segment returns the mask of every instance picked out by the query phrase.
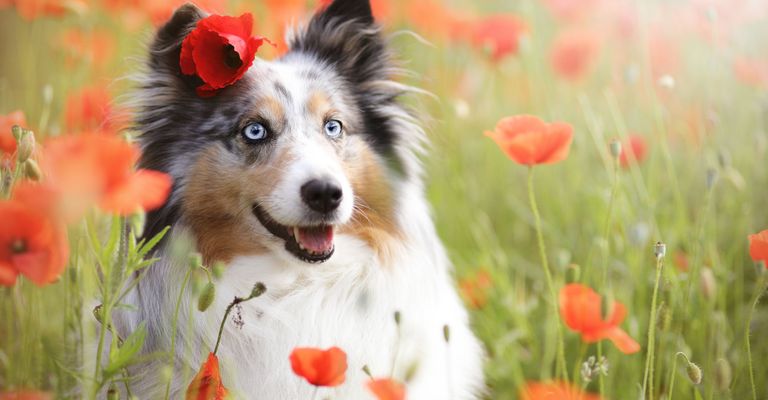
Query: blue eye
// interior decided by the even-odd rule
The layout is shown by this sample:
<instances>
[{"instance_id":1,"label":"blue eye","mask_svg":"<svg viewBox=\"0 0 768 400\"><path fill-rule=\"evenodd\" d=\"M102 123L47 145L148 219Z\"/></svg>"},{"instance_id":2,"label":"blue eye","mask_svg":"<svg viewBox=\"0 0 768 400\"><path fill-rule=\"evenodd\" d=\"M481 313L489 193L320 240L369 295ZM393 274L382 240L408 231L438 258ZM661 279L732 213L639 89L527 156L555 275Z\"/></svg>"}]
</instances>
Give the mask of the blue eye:
<instances>
[{"instance_id":1,"label":"blue eye","mask_svg":"<svg viewBox=\"0 0 768 400\"><path fill-rule=\"evenodd\" d=\"M249 142L258 142L263 140L267 138L268 134L267 130L265 126L259 123L254 122L249 124L243 128L242 133L243 137Z\"/></svg>"},{"instance_id":2,"label":"blue eye","mask_svg":"<svg viewBox=\"0 0 768 400\"><path fill-rule=\"evenodd\" d=\"M329 137L335 139L340 137L342 133L342 125L340 121L332 119L327 121L324 126L325 134Z\"/></svg>"}]
</instances>

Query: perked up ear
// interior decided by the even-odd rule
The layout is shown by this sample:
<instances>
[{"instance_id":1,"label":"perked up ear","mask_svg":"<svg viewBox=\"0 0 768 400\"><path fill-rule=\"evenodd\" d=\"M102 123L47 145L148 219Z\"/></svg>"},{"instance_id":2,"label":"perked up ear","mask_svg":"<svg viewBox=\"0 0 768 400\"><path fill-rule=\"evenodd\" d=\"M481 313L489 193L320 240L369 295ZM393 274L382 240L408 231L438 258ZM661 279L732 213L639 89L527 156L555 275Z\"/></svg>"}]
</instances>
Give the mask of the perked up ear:
<instances>
[{"instance_id":1,"label":"perked up ear","mask_svg":"<svg viewBox=\"0 0 768 400\"><path fill-rule=\"evenodd\" d=\"M176 10L169 21L164 24L158 31L150 48L150 67L156 70L164 70L164 72L181 75L179 64L181 45L187 34L194 29L198 21L207 16L206 13L191 3L186 3Z\"/></svg>"},{"instance_id":2,"label":"perked up ear","mask_svg":"<svg viewBox=\"0 0 768 400\"><path fill-rule=\"evenodd\" d=\"M369 0L334 0L326 9L323 14L327 19L338 18L342 20L347 20L356 19L361 22L370 24L374 22L371 6Z\"/></svg>"}]
</instances>

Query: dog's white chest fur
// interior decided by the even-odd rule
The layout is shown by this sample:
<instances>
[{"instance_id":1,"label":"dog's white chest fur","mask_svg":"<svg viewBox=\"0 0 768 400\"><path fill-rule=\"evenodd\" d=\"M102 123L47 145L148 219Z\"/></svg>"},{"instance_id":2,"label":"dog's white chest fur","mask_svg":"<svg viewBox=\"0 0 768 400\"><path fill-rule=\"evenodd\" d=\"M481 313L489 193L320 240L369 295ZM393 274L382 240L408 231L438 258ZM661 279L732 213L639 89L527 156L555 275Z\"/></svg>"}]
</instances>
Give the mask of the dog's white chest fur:
<instances>
[{"instance_id":1,"label":"dog's white chest fur","mask_svg":"<svg viewBox=\"0 0 768 400\"><path fill-rule=\"evenodd\" d=\"M336 254L326 263L313 265L291 260L289 255L269 255L235 258L217 285L216 302L203 314L194 309L194 298L184 296L179 324L179 343L187 342L189 347L177 349L177 369L187 368L186 378L179 374L175 375L172 387L173 398L183 397L188 381L214 345L219 322L228 303L236 296L246 296L257 281L267 285L267 294L246 303L227 320L219 352L223 381L235 398L254 399L312 399L314 388L291 371L289 354L296 347L341 347L348 355L348 368L345 384L335 388L320 388L317 398L361 400L373 398L365 384L368 379L361 370L366 364L375 377L393 377L402 381L410 368L417 370L407 387L409 399L473 399L482 389L481 347L469 329L466 314L450 281L447 260L425 209L416 206L409 227L388 264L382 265L369 247L355 238L343 235L337 237ZM169 265L158 265L142 290L143 316L150 324L150 345L159 350L167 348L169 340L167 330L151 323L161 316L151 314L150 303L161 304L162 320L169 320L181 280ZM151 398L162 385L158 374L149 373L150 382L142 381L135 390ZM402 315L399 329L394 318L396 310ZM444 340L444 327L450 330L450 342ZM138 318L127 323L135 327Z\"/></svg>"}]
</instances>

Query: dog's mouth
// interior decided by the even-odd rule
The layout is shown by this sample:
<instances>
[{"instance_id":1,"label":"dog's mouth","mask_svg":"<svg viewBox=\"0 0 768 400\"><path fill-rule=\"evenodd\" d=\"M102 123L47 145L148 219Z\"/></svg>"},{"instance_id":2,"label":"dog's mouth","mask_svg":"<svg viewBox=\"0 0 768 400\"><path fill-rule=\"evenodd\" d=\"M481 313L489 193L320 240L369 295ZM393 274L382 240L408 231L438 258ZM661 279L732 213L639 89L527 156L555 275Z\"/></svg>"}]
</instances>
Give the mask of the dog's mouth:
<instances>
[{"instance_id":1,"label":"dog's mouth","mask_svg":"<svg viewBox=\"0 0 768 400\"><path fill-rule=\"evenodd\" d=\"M300 226L286 226L279 223L257 204L253 205L253 212L261 224L273 235L285 241L285 249L292 254L301 260L310 263L321 263L326 261L331 257L334 252L334 227L330 225Z\"/></svg>"}]
</instances>

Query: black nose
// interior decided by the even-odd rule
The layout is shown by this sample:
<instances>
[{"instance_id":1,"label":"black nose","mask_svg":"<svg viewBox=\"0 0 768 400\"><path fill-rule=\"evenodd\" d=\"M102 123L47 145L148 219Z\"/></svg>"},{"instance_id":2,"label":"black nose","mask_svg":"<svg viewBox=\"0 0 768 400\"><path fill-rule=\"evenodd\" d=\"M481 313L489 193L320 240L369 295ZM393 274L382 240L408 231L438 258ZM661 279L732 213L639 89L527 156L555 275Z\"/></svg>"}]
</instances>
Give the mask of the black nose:
<instances>
[{"instance_id":1,"label":"black nose","mask_svg":"<svg viewBox=\"0 0 768 400\"><path fill-rule=\"evenodd\" d=\"M316 211L323 213L328 213L338 208L342 199L342 190L335 181L313 179L303 185L300 190L302 199L307 206Z\"/></svg>"}]
</instances>

